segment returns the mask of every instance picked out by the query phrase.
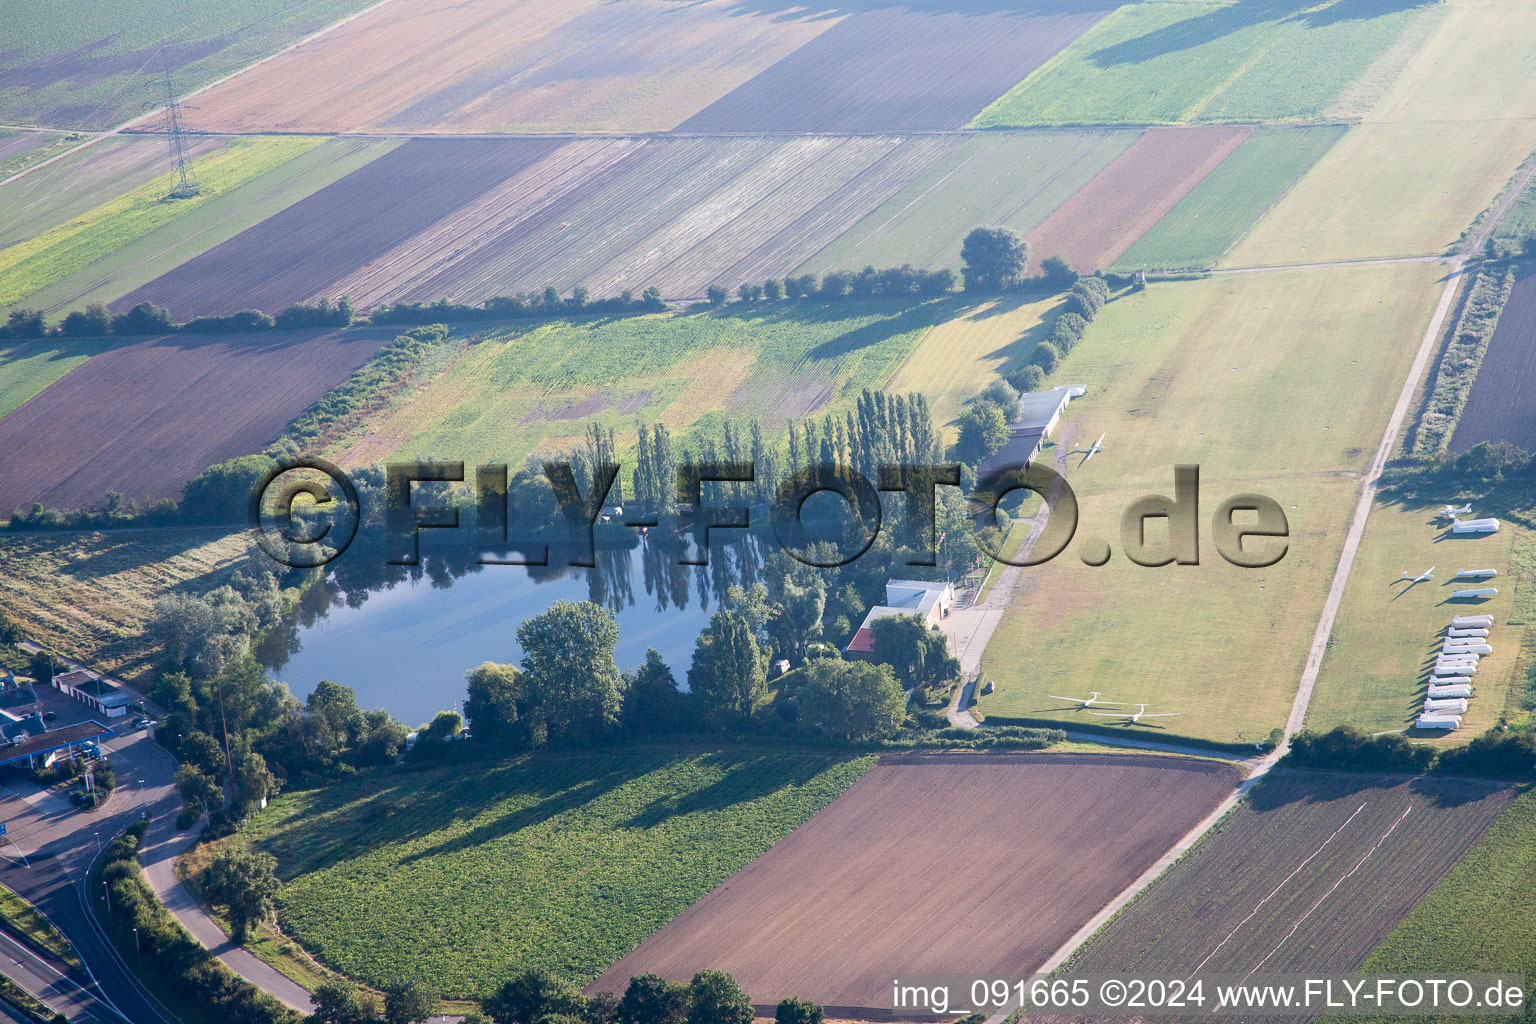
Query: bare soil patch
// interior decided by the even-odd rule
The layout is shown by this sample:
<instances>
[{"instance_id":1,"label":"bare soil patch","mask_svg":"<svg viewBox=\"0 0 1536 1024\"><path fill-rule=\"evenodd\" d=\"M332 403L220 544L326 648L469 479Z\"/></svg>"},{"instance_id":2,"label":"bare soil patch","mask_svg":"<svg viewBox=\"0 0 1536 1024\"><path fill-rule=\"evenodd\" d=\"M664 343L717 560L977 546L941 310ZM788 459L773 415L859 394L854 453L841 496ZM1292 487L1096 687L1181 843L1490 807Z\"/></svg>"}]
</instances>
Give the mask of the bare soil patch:
<instances>
[{"instance_id":1,"label":"bare soil patch","mask_svg":"<svg viewBox=\"0 0 1536 1024\"><path fill-rule=\"evenodd\" d=\"M1511 787L1464 780L1280 771L1262 781L1218 829L1126 909L1068 964L1069 973L1088 975L1129 972L1145 977L1245 972L1338 974L1352 971L1494 821L1515 791Z\"/></svg>"},{"instance_id":2,"label":"bare soil patch","mask_svg":"<svg viewBox=\"0 0 1536 1024\"><path fill-rule=\"evenodd\" d=\"M1080 270L1093 271L1109 266L1248 137L1250 126L1153 127L1027 236L1036 259L1059 254Z\"/></svg>"},{"instance_id":3,"label":"bare soil patch","mask_svg":"<svg viewBox=\"0 0 1536 1024\"><path fill-rule=\"evenodd\" d=\"M893 976L977 971L976 977L1018 977L1029 973L1232 790L1238 770L1213 761L1132 755L1057 754L888 756L830 805L610 967L588 990L622 990L629 977L650 971L682 981L705 967L731 971L759 1007L792 995L811 999L846 1017L888 1010Z\"/></svg>"},{"instance_id":4,"label":"bare soil patch","mask_svg":"<svg viewBox=\"0 0 1536 1024\"><path fill-rule=\"evenodd\" d=\"M1463 453L1483 441L1507 441L1527 450L1536 449L1536 270L1527 267L1520 272L1502 312L1450 443L1451 452Z\"/></svg>"},{"instance_id":5,"label":"bare soil patch","mask_svg":"<svg viewBox=\"0 0 1536 1024\"><path fill-rule=\"evenodd\" d=\"M148 339L95 355L0 420L0 509L9 510L38 502L57 507L99 506L110 489L132 497L178 497L186 481L214 463L262 449L296 416L373 355L396 333L388 329L356 329L330 332L302 331L269 335L217 337L182 336Z\"/></svg>"}]
</instances>

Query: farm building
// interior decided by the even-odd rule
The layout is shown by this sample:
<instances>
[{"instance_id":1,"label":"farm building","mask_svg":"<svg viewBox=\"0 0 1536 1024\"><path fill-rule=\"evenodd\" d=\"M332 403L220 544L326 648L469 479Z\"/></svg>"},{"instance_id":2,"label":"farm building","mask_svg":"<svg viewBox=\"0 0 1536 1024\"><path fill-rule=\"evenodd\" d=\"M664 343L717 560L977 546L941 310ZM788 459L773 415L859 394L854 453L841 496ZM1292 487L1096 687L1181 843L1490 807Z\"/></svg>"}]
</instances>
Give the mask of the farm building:
<instances>
[{"instance_id":1,"label":"farm building","mask_svg":"<svg viewBox=\"0 0 1536 1024\"><path fill-rule=\"evenodd\" d=\"M117 684L82 670L76 670L54 677L53 684L55 688L108 718L114 718L126 715L129 707L136 700L133 695Z\"/></svg>"},{"instance_id":2,"label":"farm building","mask_svg":"<svg viewBox=\"0 0 1536 1024\"><path fill-rule=\"evenodd\" d=\"M856 657L870 657L873 653L872 623L878 618L895 615L914 615L920 617L930 626L937 626L948 614L954 602L953 584L948 581L923 581L890 579L886 585L886 604L872 607L844 650L845 655Z\"/></svg>"},{"instance_id":3,"label":"farm building","mask_svg":"<svg viewBox=\"0 0 1536 1024\"><path fill-rule=\"evenodd\" d=\"M1058 386L1048 391L1028 393L1020 396L1009 439L1000 450L982 462L978 468L978 476L983 479L1010 470L1023 468L1031 464L1063 413L1071 399L1086 395L1086 387L1078 385Z\"/></svg>"}]
</instances>

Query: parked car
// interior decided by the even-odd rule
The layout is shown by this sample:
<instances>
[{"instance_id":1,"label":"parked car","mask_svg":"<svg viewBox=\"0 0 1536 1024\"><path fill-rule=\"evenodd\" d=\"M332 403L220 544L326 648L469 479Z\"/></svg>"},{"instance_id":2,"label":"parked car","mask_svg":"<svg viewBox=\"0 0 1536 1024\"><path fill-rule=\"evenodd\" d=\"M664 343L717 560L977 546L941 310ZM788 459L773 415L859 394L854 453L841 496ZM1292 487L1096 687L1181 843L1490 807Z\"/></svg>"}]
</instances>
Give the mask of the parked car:
<instances>
[{"instance_id":1,"label":"parked car","mask_svg":"<svg viewBox=\"0 0 1536 1024\"><path fill-rule=\"evenodd\" d=\"M46 711L43 715L44 721L54 721L57 717L57 713L52 711Z\"/></svg>"}]
</instances>

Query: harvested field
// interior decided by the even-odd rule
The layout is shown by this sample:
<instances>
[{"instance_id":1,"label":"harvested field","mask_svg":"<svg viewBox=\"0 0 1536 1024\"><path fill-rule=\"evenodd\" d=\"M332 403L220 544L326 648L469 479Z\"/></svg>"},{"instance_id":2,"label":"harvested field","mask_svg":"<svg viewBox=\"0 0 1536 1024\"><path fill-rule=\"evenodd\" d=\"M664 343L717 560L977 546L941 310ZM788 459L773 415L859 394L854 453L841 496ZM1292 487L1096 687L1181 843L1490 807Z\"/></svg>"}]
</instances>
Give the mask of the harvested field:
<instances>
[{"instance_id":1,"label":"harvested field","mask_svg":"<svg viewBox=\"0 0 1536 1024\"><path fill-rule=\"evenodd\" d=\"M185 482L213 463L258 450L311 403L373 355L395 332L382 329L223 337L177 336L145 340L94 355L0 421L0 451L6 452L0 479L0 507L7 510L40 502L57 507L86 507L100 502L109 489L134 497L178 497Z\"/></svg>"},{"instance_id":2,"label":"harvested field","mask_svg":"<svg viewBox=\"0 0 1536 1024\"><path fill-rule=\"evenodd\" d=\"M368 129L427 131L644 131L669 129L836 23L822 11L757 12L733 0L681 4L655 0L602 3L591 0L547 0L510 4L495 0L428 0L383 7L203 94L189 119L194 126L215 130L342 131Z\"/></svg>"},{"instance_id":3,"label":"harvested field","mask_svg":"<svg viewBox=\"0 0 1536 1024\"><path fill-rule=\"evenodd\" d=\"M1514 795L1512 787L1460 780L1304 772L1280 770L1265 779L1211 834L1119 915L1069 962L1066 973L1088 975L1128 972L1145 977L1249 972L1340 974L1352 971L1483 834Z\"/></svg>"},{"instance_id":4,"label":"harvested field","mask_svg":"<svg viewBox=\"0 0 1536 1024\"><path fill-rule=\"evenodd\" d=\"M1063 304L1060 295L1029 301L1008 297L965 306L958 298L949 315L925 334L886 387L891 392L921 391L928 399L932 416L951 442L957 436L956 418L965 405L993 381L1026 363L1034 346L1047 337Z\"/></svg>"},{"instance_id":5,"label":"harvested field","mask_svg":"<svg viewBox=\"0 0 1536 1024\"><path fill-rule=\"evenodd\" d=\"M9 123L106 129L163 102L162 60L170 65L179 91L184 92L224 76L366 6L369 0L204 0L198 3L126 4L71 0L41 4L25 0L0 0L0 25L7 27L0 57L0 104Z\"/></svg>"},{"instance_id":6,"label":"harvested field","mask_svg":"<svg viewBox=\"0 0 1536 1024\"><path fill-rule=\"evenodd\" d=\"M223 584L236 569L249 569L248 561L257 550L249 531L230 532L225 528L168 529L56 534L5 534L0 537L0 605L27 635L97 669L135 678L148 669L157 652L148 647L142 629L152 615L154 600L171 593L202 593Z\"/></svg>"},{"instance_id":7,"label":"harvested field","mask_svg":"<svg viewBox=\"0 0 1536 1024\"><path fill-rule=\"evenodd\" d=\"M125 296L113 308L123 309L145 299L174 310L181 316L231 312L247 308L277 310L311 296L331 294L325 286L409 238L559 145L540 141L453 141L415 140L395 149L344 178Z\"/></svg>"},{"instance_id":8,"label":"harvested field","mask_svg":"<svg viewBox=\"0 0 1536 1024\"><path fill-rule=\"evenodd\" d=\"M1536 272L1527 265L1520 273L1502 312L1468 399L1451 439L1450 451L1461 454L1483 441L1507 441L1526 450L1536 450Z\"/></svg>"},{"instance_id":9,"label":"harvested field","mask_svg":"<svg viewBox=\"0 0 1536 1024\"><path fill-rule=\"evenodd\" d=\"M467 302L553 284L563 290L582 282L598 297L656 285L669 297L700 294L715 280L732 285L792 271L958 144L952 137L870 138L453 141L416 140L121 300L124 305L146 298L183 312L276 309L298 300L347 294L363 309L384 302L454 299Z\"/></svg>"},{"instance_id":10,"label":"harvested field","mask_svg":"<svg viewBox=\"0 0 1536 1024\"><path fill-rule=\"evenodd\" d=\"M1025 235L1128 148L1141 133L1127 130L1045 131L1001 134L981 133L971 136L815 256L802 270L821 273L836 269L908 264L925 269L958 268L963 235L978 225L1007 226Z\"/></svg>"},{"instance_id":11,"label":"harvested field","mask_svg":"<svg viewBox=\"0 0 1536 1024\"><path fill-rule=\"evenodd\" d=\"M607 969L588 989L621 991L631 976L651 971L679 981L706 967L730 971L759 1007L793 995L824 1004L832 1014L889 1008L891 979L897 974L976 972L978 977L1025 976L1228 794L1239 776L1235 767L1210 761L1117 754L916 754L885 757L837 800Z\"/></svg>"},{"instance_id":12,"label":"harvested field","mask_svg":"<svg viewBox=\"0 0 1536 1024\"><path fill-rule=\"evenodd\" d=\"M779 62L679 125L682 131L755 131L771 132L886 131L959 127L1103 17L1111 5L1105 2L1103 10L1039 13L1005 10L976 13L891 7L854 12Z\"/></svg>"},{"instance_id":13,"label":"harvested field","mask_svg":"<svg viewBox=\"0 0 1536 1024\"><path fill-rule=\"evenodd\" d=\"M0 248L45 232L142 185L164 176L169 181L170 164L164 139L119 136L100 141L56 163L0 187ZM189 150L195 159L205 155L222 145L223 139L189 139ZM32 132L33 137L49 138Z\"/></svg>"},{"instance_id":14,"label":"harvested field","mask_svg":"<svg viewBox=\"0 0 1536 1024\"><path fill-rule=\"evenodd\" d=\"M1108 267L1249 137L1252 128L1198 127L1194 128L1151 128L1090 182L1027 236L1032 252L1037 258L1061 254L1075 267L1087 271Z\"/></svg>"}]
</instances>

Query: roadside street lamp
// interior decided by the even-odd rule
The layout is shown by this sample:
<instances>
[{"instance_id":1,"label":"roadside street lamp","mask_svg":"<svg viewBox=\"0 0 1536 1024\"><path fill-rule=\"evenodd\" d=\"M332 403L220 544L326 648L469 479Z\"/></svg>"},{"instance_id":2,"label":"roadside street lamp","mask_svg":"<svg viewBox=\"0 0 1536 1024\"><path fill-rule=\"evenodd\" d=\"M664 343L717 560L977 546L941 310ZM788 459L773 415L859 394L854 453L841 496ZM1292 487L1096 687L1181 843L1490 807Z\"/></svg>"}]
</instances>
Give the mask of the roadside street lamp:
<instances>
[{"instance_id":1,"label":"roadside street lamp","mask_svg":"<svg viewBox=\"0 0 1536 1024\"><path fill-rule=\"evenodd\" d=\"M135 925L133 929L137 959L140 972L142 972L142 951L140 946L138 929Z\"/></svg>"}]
</instances>

